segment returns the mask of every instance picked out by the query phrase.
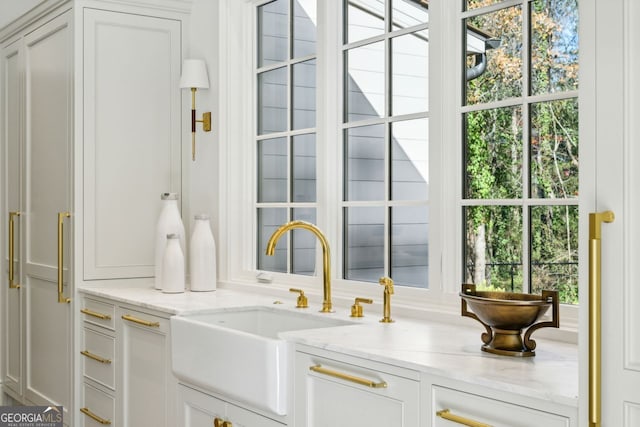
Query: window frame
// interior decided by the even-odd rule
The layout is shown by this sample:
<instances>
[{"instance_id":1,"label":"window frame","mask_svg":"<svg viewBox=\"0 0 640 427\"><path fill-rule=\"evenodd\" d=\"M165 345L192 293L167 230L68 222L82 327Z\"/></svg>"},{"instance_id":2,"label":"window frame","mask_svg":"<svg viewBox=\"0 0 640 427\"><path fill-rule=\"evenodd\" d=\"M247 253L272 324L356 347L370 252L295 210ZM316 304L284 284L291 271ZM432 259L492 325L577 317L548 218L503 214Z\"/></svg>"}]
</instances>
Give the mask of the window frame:
<instances>
[{"instance_id":1,"label":"window frame","mask_svg":"<svg viewBox=\"0 0 640 427\"><path fill-rule=\"evenodd\" d=\"M318 53L294 57L294 45L293 40L295 19L291 0L284 0L288 3L287 42L286 58L278 62L259 65L258 57L261 47L258 40L259 30L259 22L257 9L276 0L267 0L254 3L254 30L255 34L253 49L253 78L255 102L252 109L253 113L255 171L254 206L254 225L256 229L256 241L260 231L256 228L259 220L257 212L261 209L285 209L287 221L293 220L293 211L297 209L313 209L317 212L318 198L313 201L293 201L294 172L293 168L294 154L294 138L301 136L310 135L314 136L316 147L318 140L317 135L318 127L317 116L314 127L296 128L294 121L295 71L296 66L314 60L317 68ZM261 142L277 139L286 139L287 171L287 196L285 201L260 201L260 179L259 175L260 167L259 157L256 153ZM259 89L257 83L261 75L278 69L284 69L286 76L286 91L287 97L286 104L287 116L285 129L276 131L260 132L258 107ZM287 245L286 274L291 274L294 267L292 249L294 239L291 231L281 238L279 244L281 248L286 238ZM259 251L265 249L256 247L254 251L256 258L255 266L259 264ZM316 175L316 187L318 182ZM316 102L316 113L318 102Z\"/></svg>"},{"instance_id":2,"label":"window frame","mask_svg":"<svg viewBox=\"0 0 640 427\"><path fill-rule=\"evenodd\" d=\"M340 125L339 141L341 165L340 205L339 214L342 234L339 242L341 253L341 276L345 276L348 268L344 263L346 257L345 252L346 248L344 231L347 227L344 221L345 211L351 208L378 208L383 210L384 246L383 271L386 276L392 269L392 243L393 226L392 209L400 208L427 207L431 219L431 211L434 205L430 197L425 198L405 199L392 197L393 130L394 124L420 120L424 120L430 130L431 116L430 111L431 99L429 95L429 107L422 111L396 114L393 107L394 101L391 90L394 75L392 71L394 59L393 43L396 39L425 31L430 32L431 21L400 29L395 29L393 21L393 5L391 0L385 4L386 9L383 21L383 29L379 34L349 42L345 36L348 24L344 17L348 10L348 6L340 0L342 12L336 21L340 24L340 36L338 50L341 62L340 69L342 73L340 81L341 96ZM384 130L384 198L372 200L349 200L345 195L345 188L349 183L344 179L347 135L350 130L369 126L382 126ZM380 117L350 120L347 116L348 106L345 84L348 71L344 66L347 53L359 48L373 45L378 43L383 43L385 96L383 110ZM434 162L431 158L431 142L427 134L427 141L429 152L429 181L427 185L431 186L433 177L437 176L433 169L440 169L440 162ZM429 255L427 284L431 285L431 269L433 258ZM396 289L404 289L412 286L396 282ZM348 282L375 284L371 282L343 279ZM431 239L428 239L429 254L432 252ZM430 231L432 225L430 219L427 225ZM421 290L429 290L430 288L415 287Z\"/></svg>"},{"instance_id":3,"label":"window frame","mask_svg":"<svg viewBox=\"0 0 640 427\"><path fill-rule=\"evenodd\" d=\"M256 7L271 0L244 0L240 2L220 2L219 34L220 123L219 140L229 143L220 143L218 171L219 180L220 246L228 249L219 253L219 277L223 286L287 298L289 287L294 285L305 290L312 306L321 302L322 288L321 268L322 256L320 249L316 251L316 277L268 272L258 278L255 239L257 228L255 189L257 180L255 140L256 134L256 94L255 75ZM464 53L459 51L464 34L454 29L445 35L444 29L459 28L462 12L459 3L442 0L430 2L430 53L429 70L430 82L439 81L439 85L430 84L430 123L441 123L429 126L431 176L442 178L437 185L433 180L430 190L429 265L429 290L397 286L393 306L402 308L402 314L425 319L434 319L469 324L459 316L462 255L462 126L460 126ZM381 303L382 290L374 283L342 280L338 274L342 259L342 202L340 197L328 198L329 194L342 194L342 161L335 174L331 159L341 159L342 144L317 144L317 224L324 232L331 245L332 287L334 303L347 309L356 296L373 298L376 304ZM327 108L328 101L342 98L342 55L330 56L331 52L342 52L341 2L318 1L318 20L338 20L338 31L332 31L320 24L317 30L317 81L322 90L317 94L316 141L341 140L343 108ZM562 306L564 338L572 339L578 323L577 306ZM452 144L436 144L435 141L456 141ZM456 165L446 169L443 165ZM446 4L456 3L455 7Z\"/></svg>"},{"instance_id":4,"label":"window frame","mask_svg":"<svg viewBox=\"0 0 640 427\"><path fill-rule=\"evenodd\" d=\"M462 180L464 164L464 115L472 112L513 107L520 108L523 123L521 140L522 146L521 166L522 170L522 193L519 198L503 199L479 199L467 198L464 194L460 194L461 211L465 208L479 206L520 208L522 212L522 260L523 292L532 292L531 253L532 232L531 227L532 208L548 206L559 207L571 206L580 208L580 197L570 198L537 198L530 195L531 179L531 164L530 139L532 127L531 114L534 105L549 102L562 101L574 99L579 102L579 89L539 94L531 94L531 57L532 53L530 28L531 20L530 0L504 0L488 6L461 11L457 25L462 29L466 19L520 6L522 19L521 28L522 43L523 47L521 53L523 57L521 72L522 76L521 95L495 101L467 104L463 89L460 94L460 109L458 114L461 131L459 142L461 149L459 157L461 161L460 172L461 182L460 191L464 193ZM461 248L459 267L462 271L461 276L465 280L466 269L464 265L464 250ZM462 211L460 213L460 223L464 229ZM467 84L461 75L461 88ZM463 51L462 60L466 59Z\"/></svg>"}]
</instances>

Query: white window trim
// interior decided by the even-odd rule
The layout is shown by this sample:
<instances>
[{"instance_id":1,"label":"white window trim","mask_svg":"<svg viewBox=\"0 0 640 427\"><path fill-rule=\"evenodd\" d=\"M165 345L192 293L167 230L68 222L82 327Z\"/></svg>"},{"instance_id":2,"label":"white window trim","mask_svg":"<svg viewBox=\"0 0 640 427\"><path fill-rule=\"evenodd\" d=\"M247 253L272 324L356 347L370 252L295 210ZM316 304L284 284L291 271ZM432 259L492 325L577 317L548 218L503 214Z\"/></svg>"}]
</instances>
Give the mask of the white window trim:
<instances>
[{"instance_id":1,"label":"white window trim","mask_svg":"<svg viewBox=\"0 0 640 427\"><path fill-rule=\"evenodd\" d=\"M261 283L256 279L254 237L256 232L255 195L256 174L255 135L255 83L247 84L254 81L253 45L255 38L256 6L269 0L226 0L219 3L218 86L220 119L218 131L220 140L218 170L221 184L218 195L221 208L219 214L219 259L219 280L222 287L227 286L272 295L292 304L295 297L287 291L292 286L304 289L312 305L322 301L322 253L316 250L316 277L267 272L274 279L269 283ZM462 255L461 198L462 179L458 168L439 168L442 164L459 164L462 154L460 116L462 55L447 55L451 52L458 52L462 37L459 31L453 31L454 37L445 37L441 28L458 28L462 14L444 6L446 0L430 2L430 15L439 19L430 19L430 77L442 83L430 87L430 123L438 121L442 126L429 126L429 141L454 141L449 145L441 144L430 152L430 172L442 174L442 185L430 187L429 290L397 286L392 301L392 314L473 326L478 323L460 316L461 259ZM329 159L341 159L340 144L324 144L320 142L333 139L341 141L342 108L327 108L327 103L341 99L342 78L338 61L342 61L342 56L333 54L340 51L342 31L328 31L320 25L318 29L317 80L326 86L317 96L317 139L318 165L317 196L319 201L330 200L324 209L317 209L317 224L325 233L331 245L332 291L333 301L338 310L347 312L355 297L374 298L374 306L367 312L381 314L382 289L374 283L340 280L342 216L340 200L327 198L328 193L341 194L342 172L336 174ZM537 336L577 342L578 307L562 305L561 310L561 330L547 328L537 332ZM319 1L318 19L336 19L340 12L340 1Z\"/></svg>"}]
</instances>

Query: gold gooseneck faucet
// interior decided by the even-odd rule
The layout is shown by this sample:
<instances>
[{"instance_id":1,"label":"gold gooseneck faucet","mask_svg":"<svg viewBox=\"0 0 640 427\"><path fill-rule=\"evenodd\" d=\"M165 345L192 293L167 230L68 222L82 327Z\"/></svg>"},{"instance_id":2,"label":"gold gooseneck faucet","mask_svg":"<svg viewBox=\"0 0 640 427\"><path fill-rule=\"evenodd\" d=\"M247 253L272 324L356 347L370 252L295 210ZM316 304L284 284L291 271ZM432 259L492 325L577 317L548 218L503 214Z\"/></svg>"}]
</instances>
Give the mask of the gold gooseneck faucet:
<instances>
[{"instance_id":1,"label":"gold gooseneck faucet","mask_svg":"<svg viewBox=\"0 0 640 427\"><path fill-rule=\"evenodd\" d=\"M382 323L392 323L395 321L391 319L391 296L394 292L394 283L392 279L387 277L381 277L379 280L380 285L384 286L383 303L383 318L379 321Z\"/></svg>"},{"instance_id":2,"label":"gold gooseneck faucet","mask_svg":"<svg viewBox=\"0 0 640 427\"><path fill-rule=\"evenodd\" d=\"M304 221L296 220L284 224L277 229L272 235L267 243L266 250L266 255L273 257L277 241L283 234L290 230L298 228L310 231L317 237L321 244L323 253L323 286L324 298L321 312L326 313L332 312L331 291L331 286L330 279L331 275L330 266L330 253L328 241L322 232L314 225Z\"/></svg>"}]
</instances>

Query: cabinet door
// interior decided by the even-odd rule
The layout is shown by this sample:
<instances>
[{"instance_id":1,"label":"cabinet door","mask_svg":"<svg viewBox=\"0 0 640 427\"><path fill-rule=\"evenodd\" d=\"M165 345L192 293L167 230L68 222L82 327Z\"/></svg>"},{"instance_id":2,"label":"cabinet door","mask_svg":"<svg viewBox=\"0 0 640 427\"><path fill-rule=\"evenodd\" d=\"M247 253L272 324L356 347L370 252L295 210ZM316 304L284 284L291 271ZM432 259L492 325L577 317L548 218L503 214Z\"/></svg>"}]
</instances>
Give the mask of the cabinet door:
<instances>
[{"instance_id":1,"label":"cabinet door","mask_svg":"<svg viewBox=\"0 0 640 427\"><path fill-rule=\"evenodd\" d=\"M349 364L334 360L298 352L296 354L294 403L294 424L298 427L324 427L328 426L339 427L364 427L379 426L410 427L419 425L419 382L410 379L368 368L365 360L357 364ZM386 384L386 387L374 388L352 381L356 378L378 385ZM319 366L326 369L328 373L310 371L311 366Z\"/></svg>"},{"instance_id":2,"label":"cabinet door","mask_svg":"<svg viewBox=\"0 0 640 427\"><path fill-rule=\"evenodd\" d=\"M120 307L118 311L117 350L120 357L117 376L120 382L116 387L121 419L119 425L123 427L174 427L176 423L176 382L171 370L170 327L169 320L141 312Z\"/></svg>"},{"instance_id":3,"label":"cabinet door","mask_svg":"<svg viewBox=\"0 0 640 427\"><path fill-rule=\"evenodd\" d=\"M213 427L216 419L220 421L226 421L233 427L284 427L283 424L243 408L225 402L217 398L195 390L180 383L178 393L178 409L179 427Z\"/></svg>"},{"instance_id":4,"label":"cabinet door","mask_svg":"<svg viewBox=\"0 0 640 427\"><path fill-rule=\"evenodd\" d=\"M232 423L232 427L285 427L283 424L243 408L231 404L227 404L227 411L225 420L227 420Z\"/></svg>"},{"instance_id":5,"label":"cabinet door","mask_svg":"<svg viewBox=\"0 0 640 427\"><path fill-rule=\"evenodd\" d=\"M589 244L596 262L589 265L589 272L601 273L601 301L589 301L589 307L601 306L601 325L600 344L594 339L594 349L601 346L601 356L594 355L592 361L587 357L591 354L589 327L591 322L582 317L580 342L582 346L580 365L583 385L594 379L593 396L601 396L602 402L591 407L591 393L586 386L581 389L581 425L601 425L605 427L635 427L640 425L640 289L637 279L640 274L640 229L637 218L640 207L639 181L640 99L640 59L637 53L640 48L640 29L637 24L640 14L640 6L636 0L617 0L605 2L581 2L581 22L593 22L595 26L585 38L586 44L594 53L583 59L581 46L581 68L589 69L584 85L581 77L581 154L583 137L596 145L590 151L596 169L584 172L581 165L581 202L583 198L582 182L595 179L595 189L591 194L595 200L579 213L583 218L591 211L613 211L616 219L611 223L602 223L600 236L589 236ZM590 362L601 362L601 381L592 376ZM597 237L601 238L601 267L597 263ZM597 294L583 286L579 294L595 298ZM607 41L597 36L607 31ZM584 133L582 123L589 123ZM581 308L585 312L593 312L588 308ZM583 119L583 110L588 117ZM587 279L580 281L586 285Z\"/></svg>"},{"instance_id":6,"label":"cabinet door","mask_svg":"<svg viewBox=\"0 0 640 427\"><path fill-rule=\"evenodd\" d=\"M178 427L213 427L215 418L224 419L225 413L225 402L180 384L178 387Z\"/></svg>"},{"instance_id":7,"label":"cabinet door","mask_svg":"<svg viewBox=\"0 0 640 427\"><path fill-rule=\"evenodd\" d=\"M24 37L26 98L24 165L24 211L22 215L25 236L23 284L26 301L26 386L25 397L32 402L41 405L63 405L65 412L63 418L71 423L72 335L72 304L58 302L58 213L71 211L72 160L71 149L73 142L73 86L73 36L71 26L71 12L65 12ZM64 261L63 270L64 296L72 295L71 260L72 256L70 232L71 228L67 222L63 233Z\"/></svg>"},{"instance_id":8,"label":"cabinet door","mask_svg":"<svg viewBox=\"0 0 640 427\"><path fill-rule=\"evenodd\" d=\"M21 39L3 48L2 53L2 83L0 91L3 95L1 108L2 114L0 129L3 129L2 138L2 155L3 163L1 169L4 173L1 223L3 227L9 223L9 212L20 213L21 205L21 149L22 145L23 93ZM19 396L23 393L23 347L22 332L23 328L22 315L22 291L17 286L20 282L21 262L20 216L13 216L14 240L8 244L2 241L3 278L2 282L3 308L2 324L4 329L3 354L2 360L3 368L4 387ZM10 283L9 269L9 262L13 263L13 287ZM13 243L14 260L10 260L8 246ZM9 230L5 230L4 238L9 242Z\"/></svg>"},{"instance_id":9,"label":"cabinet door","mask_svg":"<svg viewBox=\"0 0 640 427\"><path fill-rule=\"evenodd\" d=\"M166 192L180 192L180 155L181 121L179 80L181 60L181 23L176 20L112 12L86 8L84 12L84 219L84 280L99 279L149 277L154 275L155 226L160 209L160 194Z\"/></svg>"}]
</instances>

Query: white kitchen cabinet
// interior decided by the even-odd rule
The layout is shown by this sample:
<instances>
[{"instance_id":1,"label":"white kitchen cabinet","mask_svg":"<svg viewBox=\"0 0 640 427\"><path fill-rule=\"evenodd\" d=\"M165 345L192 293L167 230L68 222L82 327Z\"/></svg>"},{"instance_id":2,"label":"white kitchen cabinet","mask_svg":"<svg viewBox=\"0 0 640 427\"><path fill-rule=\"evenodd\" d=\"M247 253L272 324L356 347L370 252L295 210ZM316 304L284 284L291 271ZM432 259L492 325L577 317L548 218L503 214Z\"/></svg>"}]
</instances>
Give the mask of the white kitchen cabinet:
<instances>
[{"instance_id":1,"label":"white kitchen cabinet","mask_svg":"<svg viewBox=\"0 0 640 427\"><path fill-rule=\"evenodd\" d=\"M572 424L570 416L545 411L490 398L480 395L472 394L462 390L448 388L434 385L431 390L433 405L430 418L432 427L451 427L463 425L470 425L500 427L569 427L577 424Z\"/></svg>"},{"instance_id":2,"label":"white kitchen cabinet","mask_svg":"<svg viewBox=\"0 0 640 427\"><path fill-rule=\"evenodd\" d=\"M177 382L171 371L171 352L170 325L168 317L162 317L120 306L117 310L117 341L119 358L118 389L118 405L121 409L119 425L123 427L174 427L176 423L176 390Z\"/></svg>"},{"instance_id":3,"label":"white kitchen cabinet","mask_svg":"<svg viewBox=\"0 0 640 427\"><path fill-rule=\"evenodd\" d=\"M85 381L82 385L81 399L84 403L80 409L81 415L80 425L86 427L95 427L108 425L112 427L116 425L114 421L116 408L115 399L113 395L109 394Z\"/></svg>"},{"instance_id":4,"label":"white kitchen cabinet","mask_svg":"<svg viewBox=\"0 0 640 427\"><path fill-rule=\"evenodd\" d=\"M226 402L195 390L182 384L178 384L178 416L179 422L178 427L214 427L214 420L224 420L226 412Z\"/></svg>"},{"instance_id":5,"label":"white kitchen cabinet","mask_svg":"<svg viewBox=\"0 0 640 427\"><path fill-rule=\"evenodd\" d=\"M411 427L420 426L420 391L419 372L317 349L299 347L295 353L294 400L293 424L297 427L323 427L327 426L360 427L380 426Z\"/></svg>"},{"instance_id":6,"label":"white kitchen cabinet","mask_svg":"<svg viewBox=\"0 0 640 427\"><path fill-rule=\"evenodd\" d=\"M640 194L638 190L640 153L638 142L640 138L640 85L638 77L640 70L640 29L637 24L640 14L640 2L633 0L615 0L607 2L587 1L580 2L581 12L580 21L594 24L586 31L581 32L580 77L581 210L580 216L584 231L582 243L584 248L580 262L583 267L580 294L582 316L579 341L581 346L581 425L600 425L604 427L636 427L640 424L640 288L637 281L640 271L640 230L637 219L640 208ZM590 217L587 223L588 213L611 211L615 217L612 222L602 222L603 216ZM601 309L601 324L590 333L591 315L597 313ZM601 364L601 382L590 374ZM595 183L595 188L586 194L582 182ZM588 285L597 283L600 274L601 292L589 289ZM592 396L601 396L601 403L591 406ZM594 167L583 168L583 163ZM607 34L606 39L598 35ZM602 354L597 355L599 346Z\"/></svg>"},{"instance_id":7,"label":"white kitchen cabinet","mask_svg":"<svg viewBox=\"0 0 640 427\"><path fill-rule=\"evenodd\" d=\"M22 43L19 39L3 47L2 52L2 103L0 107L2 122L1 128L5 130L2 148L3 169L2 194L1 224L6 224L10 221L9 228L3 235L7 241L0 246L12 251L14 259L10 260L8 251L3 252L2 285L2 325L3 347L2 368L5 391L16 397L22 396L23 386L24 352L23 331L23 293L19 286L22 269L22 258L20 229L21 193L22 182L21 151L23 130L21 126L24 113L24 84L14 84L23 80L23 56ZM14 233L14 239L9 241L10 233Z\"/></svg>"},{"instance_id":8,"label":"white kitchen cabinet","mask_svg":"<svg viewBox=\"0 0 640 427\"><path fill-rule=\"evenodd\" d=\"M284 424L249 410L204 393L182 384L178 385L178 409L179 427L284 427Z\"/></svg>"},{"instance_id":9,"label":"white kitchen cabinet","mask_svg":"<svg viewBox=\"0 0 640 427\"><path fill-rule=\"evenodd\" d=\"M155 220L162 192L181 190L181 91L178 86L190 1L166 0L160 3L143 0L106 1L98 0L43 0L34 9L0 31L0 130L2 184L0 198L3 243L0 247L3 274L2 293L2 375L4 391L22 404L63 405L65 422L72 426L77 409L73 382L80 355L73 348L76 329L75 283L82 280L148 277L153 276ZM9 218L12 222L13 246L9 244ZM13 251L13 260L9 261L9 246Z\"/></svg>"},{"instance_id":10,"label":"white kitchen cabinet","mask_svg":"<svg viewBox=\"0 0 640 427\"><path fill-rule=\"evenodd\" d=\"M181 132L181 97L179 82L182 53L182 23L179 17L168 15L153 16L113 11L83 8L84 36L83 43L84 69L83 102L85 112L83 125L84 153L83 165L84 259L83 276L84 280L148 277L154 276L156 220L161 207L160 194L167 192L181 192L180 144Z\"/></svg>"},{"instance_id":11,"label":"white kitchen cabinet","mask_svg":"<svg viewBox=\"0 0 640 427\"><path fill-rule=\"evenodd\" d=\"M24 395L28 401L41 405L62 405L65 410L64 419L71 421L72 381L72 309L67 300L73 290L73 254L70 221L72 207L73 91L73 37L71 12L66 11L24 36L26 101L24 158L24 212L21 216L24 229L24 267L22 277L25 296L25 309L26 379ZM58 221L63 221L64 227L58 228Z\"/></svg>"},{"instance_id":12,"label":"white kitchen cabinet","mask_svg":"<svg viewBox=\"0 0 640 427\"><path fill-rule=\"evenodd\" d=\"M116 343L115 314L116 306L114 302L85 297L80 297L81 334L80 339L80 371L81 375L80 414L80 420L79 425L85 427L103 425L116 426L116 414L118 406L116 404L116 385L120 358L117 354Z\"/></svg>"},{"instance_id":13,"label":"white kitchen cabinet","mask_svg":"<svg viewBox=\"0 0 640 427\"><path fill-rule=\"evenodd\" d=\"M72 309L67 299L73 292L73 258L71 216L73 209L73 150L74 132L73 109L73 43L72 16L68 8L62 7L53 10L44 17L0 40L3 45L2 124L6 129L2 141L7 179L3 188L2 221L13 218L12 230L13 234L13 280L8 276L3 289L7 317L3 318L5 359L3 370L7 392L19 402L43 405L63 405L65 422L72 424ZM3 253L3 260L9 261L9 251ZM58 227L61 220L65 226Z\"/></svg>"},{"instance_id":14,"label":"white kitchen cabinet","mask_svg":"<svg viewBox=\"0 0 640 427\"><path fill-rule=\"evenodd\" d=\"M83 426L107 423L111 425L134 427L175 427L177 420L176 380L171 371L171 358L169 314L156 312L106 299L89 296L81 296L82 337L80 355L81 359L82 391L80 409Z\"/></svg>"}]
</instances>

